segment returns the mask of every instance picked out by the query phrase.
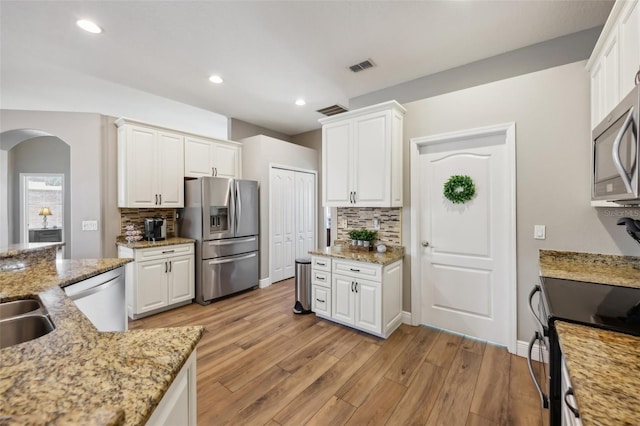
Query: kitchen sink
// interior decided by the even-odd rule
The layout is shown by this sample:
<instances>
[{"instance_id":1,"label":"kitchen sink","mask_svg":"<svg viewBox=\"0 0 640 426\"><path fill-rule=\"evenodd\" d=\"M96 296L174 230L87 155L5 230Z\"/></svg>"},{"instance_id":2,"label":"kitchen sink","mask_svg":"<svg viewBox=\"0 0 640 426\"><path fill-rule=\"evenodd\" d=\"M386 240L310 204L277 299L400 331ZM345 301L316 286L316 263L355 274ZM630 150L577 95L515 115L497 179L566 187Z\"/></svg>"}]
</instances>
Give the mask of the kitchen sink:
<instances>
[{"instance_id":1,"label":"kitchen sink","mask_svg":"<svg viewBox=\"0 0 640 426\"><path fill-rule=\"evenodd\" d=\"M8 302L0 303L0 349L15 345L36 339L45 335L53 331L55 327L47 315L45 310L39 301L34 299L24 299Z\"/></svg>"},{"instance_id":2,"label":"kitchen sink","mask_svg":"<svg viewBox=\"0 0 640 426\"><path fill-rule=\"evenodd\" d=\"M33 299L24 299L4 303L0 303L0 320L6 319L17 316L29 313L42 313L43 310L42 307L38 301Z\"/></svg>"},{"instance_id":3,"label":"kitchen sink","mask_svg":"<svg viewBox=\"0 0 640 426\"><path fill-rule=\"evenodd\" d=\"M36 314L38 315L28 315L20 316L3 320L0 320L0 349L15 345L36 339L45 335L54 330L54 327L50 320L44 315Z\"/></svg>"}]
</instances>

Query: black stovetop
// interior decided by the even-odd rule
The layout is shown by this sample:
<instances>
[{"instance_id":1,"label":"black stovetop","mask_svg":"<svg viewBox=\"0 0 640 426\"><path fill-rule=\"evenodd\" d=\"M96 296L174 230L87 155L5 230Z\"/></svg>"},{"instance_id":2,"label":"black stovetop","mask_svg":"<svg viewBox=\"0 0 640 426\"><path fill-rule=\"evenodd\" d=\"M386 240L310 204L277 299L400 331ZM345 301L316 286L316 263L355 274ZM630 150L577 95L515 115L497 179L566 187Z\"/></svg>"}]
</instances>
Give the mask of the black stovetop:
<instances>
[{"instance_id":1,"label":"black stovetop","mask_svg":"<svg viewBox=\"0 0 640 426\"><path fill-rule=\"evenodd\" d=\"M561 320L605 329L640 336L640 288L621 287L603 284L552 278L542 277L541 284L549 325L556 320Z\"/></svg>"}]
</instances>

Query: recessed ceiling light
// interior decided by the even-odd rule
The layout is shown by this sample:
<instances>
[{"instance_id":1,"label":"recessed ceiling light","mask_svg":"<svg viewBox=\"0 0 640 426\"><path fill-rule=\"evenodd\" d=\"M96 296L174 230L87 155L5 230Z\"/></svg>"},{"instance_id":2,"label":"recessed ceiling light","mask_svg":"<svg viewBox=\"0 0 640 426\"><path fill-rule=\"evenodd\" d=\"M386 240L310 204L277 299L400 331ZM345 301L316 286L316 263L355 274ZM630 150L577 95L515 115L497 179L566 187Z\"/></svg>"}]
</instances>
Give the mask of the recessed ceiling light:
<instances>
[{"instance_id":1,"label":"recessed ceiling light","mask_svg":"<svg viewBox=\"0 0 640 426\"><path fill-rule=\"evenodd\" d=\"M212 75L209 77L209 81L215 84L220 84L224 81L223 80L220 76L216 75Z\"/></svg>"},{"instance_id":2,"label":"recessed ceiling light","mask_svg":"<svg viewBox=\"0 0 640 426\"><path fill-rule=\"evenodd\" d=\"M295 102L295 104L299 106L303 106L306 105L306 101L303 99L297 99Z\"/></svg>"},{"instance_id":3,"label":"recessed ceiling light","mask_svg":"<svg viewBox=\"0 0 640 426\"><path fill-rule=\"evenodd\" d=\"M77 21L77 25L84 30L91 33L96 34L102 33L102 28L95 23L89 20L82 19Z\"/></svg>"}]
</instances>

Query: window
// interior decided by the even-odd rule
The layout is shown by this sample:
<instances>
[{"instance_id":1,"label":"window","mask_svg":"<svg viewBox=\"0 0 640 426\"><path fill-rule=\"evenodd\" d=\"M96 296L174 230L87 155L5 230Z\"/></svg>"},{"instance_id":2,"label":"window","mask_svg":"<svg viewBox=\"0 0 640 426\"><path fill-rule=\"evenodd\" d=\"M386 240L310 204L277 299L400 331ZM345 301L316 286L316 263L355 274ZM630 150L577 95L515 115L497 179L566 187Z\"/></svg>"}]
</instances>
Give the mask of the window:
<instances>
[{"instance_id":1,"label":"window","mask_svg":"<svg viewBox=\"0 0 640 426\"><path fill-rule=\"evenodd\" d=\"M64 223L64 199L63 195L64 179L63 174L23 174L24 204L24 217L26 224L26 230L32 229L51 228L62 228ZM50 215L41 215L43 208L48 208Z\"/></svg>"}]
</instances>

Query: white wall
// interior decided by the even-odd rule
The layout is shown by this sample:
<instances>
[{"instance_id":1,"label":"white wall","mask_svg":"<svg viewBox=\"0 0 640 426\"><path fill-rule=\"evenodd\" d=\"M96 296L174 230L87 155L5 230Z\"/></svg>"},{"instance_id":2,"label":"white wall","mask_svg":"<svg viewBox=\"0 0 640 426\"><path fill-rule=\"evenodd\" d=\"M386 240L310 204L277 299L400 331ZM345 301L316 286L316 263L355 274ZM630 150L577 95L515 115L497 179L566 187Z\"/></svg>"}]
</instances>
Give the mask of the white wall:
<instances>
[{"instance_id":1,"label":"white wall","mask_svg":"<svg viewBox=\"0 0 640 426\"><path fill-rule=\"evenodd\" d=\"M318 152L315 150L266 136L261 135L240 140L243 144L243 179L259 180L260 188L260 280L269 278L269 225L270 221L269 212L269 174L270 164L282 165L314 171L317 171L318 157Z\"/></svg>"},{"instance_id":2,"label":"white wall","mask_svg":"<svg viewBox=\"0 0 640 426\"><path fill-rule=\"evenodd\" d=\"M102 254L101 248L102 242L100 232L94 231L82 231L80 223L84 220L100 220L102 210L102 201L101 178L103 171L103 165L101 156L102 148L102 117L98 114L0 110L0 133L11 130L20 129L33 129L45 132L57 137L70 146L71 163L70 172L71 177L69 198L70 202L71 236L71 258L100 258Z\"/></svg>"},{"instance_id":3,"label":"white wall","mask_svg":"<svg viewBox=\"0 0 640 426\"><path fill-rule=\"evenodd\" d=\"M517 189L517 246L518 340L528 340L534 331L534 325L527 308L527 293L539 281L538 249L552 249L630 255L640 255L640 249L615 222L619 214L639 214L638 210L618 209L597 209L590 206L590 100L589 77L584 68L585 61L573 63L405 104L404 143L408 146L411 138L514 121L516 125ZM412 245L410 205L410 149L405 148L404 179L403 240L408 249ZM534 224L546 225L547 240L533 240ZM404 280L404 309L409 308L410 281ZM410 277L410 262L417 261L411 253L405 259L405 277Z\"/></svg>"}]
</instances>

